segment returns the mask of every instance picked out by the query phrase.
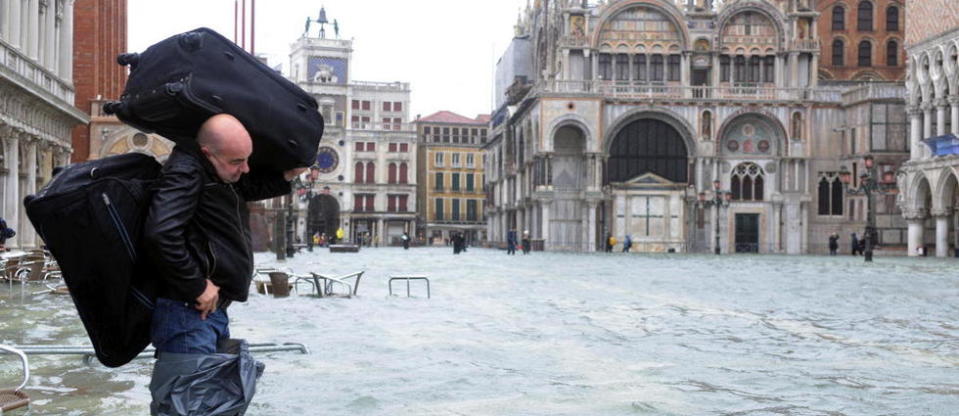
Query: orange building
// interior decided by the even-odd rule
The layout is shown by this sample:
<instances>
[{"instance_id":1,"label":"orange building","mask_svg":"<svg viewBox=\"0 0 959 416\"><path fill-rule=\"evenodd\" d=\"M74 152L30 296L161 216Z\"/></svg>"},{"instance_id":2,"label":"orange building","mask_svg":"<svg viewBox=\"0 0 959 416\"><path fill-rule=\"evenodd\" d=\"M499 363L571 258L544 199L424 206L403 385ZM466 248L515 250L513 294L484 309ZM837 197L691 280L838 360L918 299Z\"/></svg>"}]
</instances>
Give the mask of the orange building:
<instances>
[{"instance_id":1,"label":"orange building","mask_svg":"<svg viewBox=\"0 0 959 416\"><path fill-rule=\"evenodd\" d=\"M818 77L822 80L851 81L899 81L904 79L905 71L904 46L905 26L905 0L824 0L817 3L820 16L818 23L821 53Z\"/></svg>"}]
</instances>

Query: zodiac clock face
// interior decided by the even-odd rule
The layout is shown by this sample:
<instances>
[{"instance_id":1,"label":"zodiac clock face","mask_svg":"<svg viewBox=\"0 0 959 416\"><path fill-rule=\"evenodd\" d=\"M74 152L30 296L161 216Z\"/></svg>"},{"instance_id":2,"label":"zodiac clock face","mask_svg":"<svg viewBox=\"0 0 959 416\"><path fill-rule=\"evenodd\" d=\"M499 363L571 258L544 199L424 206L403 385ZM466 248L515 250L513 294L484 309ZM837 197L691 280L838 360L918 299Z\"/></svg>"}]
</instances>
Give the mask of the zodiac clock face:
<instances>
[{"instance_id":1,"label":"zodiac clock face","mask_svg":"<svg viewBox=\"0 0 959 416\"><path fill-rule=\"evenodd\" d=\"M329 173L336 169L339 161L337 152L332 148L324 146L324 147L319 148L316 159L317 165L321 173Z\"/></svg>"}]
</instances>

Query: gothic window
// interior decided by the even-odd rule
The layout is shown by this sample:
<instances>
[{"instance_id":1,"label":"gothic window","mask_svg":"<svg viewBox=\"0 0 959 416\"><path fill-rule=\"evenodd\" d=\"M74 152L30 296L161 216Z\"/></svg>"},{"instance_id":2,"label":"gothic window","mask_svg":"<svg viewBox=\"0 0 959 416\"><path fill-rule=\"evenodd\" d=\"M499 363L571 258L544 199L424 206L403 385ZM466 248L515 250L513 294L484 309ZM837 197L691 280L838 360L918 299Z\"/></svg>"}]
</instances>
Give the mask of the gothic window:
<instances>
[{"instance_id":1,"label":"gothic window","mask_svg":"<svg viewBox=\"0 0 959 416\"><path fill-rule=\"evenodd\" d=\"M843 40L837 39L833 41L832 48L832 65L838 67L844 66L844 52L845 54L844 44Z\"/></svg>"},{"instance_id":2,"label":"gothic window","mask_svg":"<svg viewBox=\"0 0 959 416\"><path fill-rule=\"evenodd\" d=\"M834 6L832 13L832 30L836 31L840 31L845 30L845 11L844 7L840 6Z\"/></svg>"},{"instance_id":3,"label":"gothic window","mask_svg":"<svg viewBox=\"0 0 959 416\"><path fill-rule=\"evenodd\" d=\"M647 81L647 56L643 54L639 54L634 56L634 80L643 82Z\"/></svg>"},{"instance_id":4,"label":"gothic window","mask_svg":"<svg viewBox=\"0 0 959 416\"><path fill-rule=\"evenodd\" d=\"M354 182L357 183L363 183L364 181L364 166L362 162L358 162L355 164L354 175Z\"/></svg>"},{"instance_id":5,"label":"gothic window","mask_svg":"<svg viewBox=\"0 0 959 416\"><path fill-rule=\"evenodd\" d=\"M899 31L899 11L898 7L894 6L890 6L887 8L886 23L886 30L892 32Z\"/></svg>"},{"instance_id":6,"label":"gothic window","mask_svg":"<svg viewBox=\"0 0 959 416\"><path fill-rule=\"evenodd\" d=\"M795 140L801 140L802 136L803 124L801 113L797 112L792 115L792 138Z\"/></svg>"},{"instance_id":7,"label":"gothic window","mask_svg":"<svg viewBox=\"0 0 959 416\"><path fill-rule=\"evenodd\" d=\"M730 72L731 60L729 56L725 55L720 57L721 82L730 82Z\"/></svg>"},{"instance_id":8,"label":"gothic window","mask_svg":"<svg viewBox=\"0 0 959 416\"><path fill-rule=\"evenodd\" d=\"M664 62L663 55L656 54L651 56L651 81L658 82L662 82L664 79Z\"/></svg>"},{"instance_id":9,"label":"gothic window","mask_svg":"<svg viewBox=\"0 0 959 416\"><path fill-rule=\"evenodd\" d=\"M857 23L857 27L859 31L873 31L873 4L869 1L863 1L859 3L858 10Z\"/></svg>"},{"instance_id":10,"label":"gothic window","mask_svg":"<svg viewBox=\"0 0 959 416\"><path fill-rule=\"evenodd\" d=\"M859 43L858 50L858 67L872 67L872 55L871 44L868 40L864 40Z\"/></svg>"},{"instance_id":11,"label":"gothic window","mask_svg":"<svg viewBox=\"0 0 959 416\"><path fill-rule=\"evenodd\" d=\"M735 57L734 70L734 82L744 82L746 79L746 58L742 55L738 55Z\"/></svg>"},{"instance_id":12,"label":"gothic window","mask_svg":"<svg viewBox=\"0 0 959 416\"><path fill-rule=\"evenodd\" d=\"M375 183L375 164L372 162L368 162L366 165L366 183L370 184Z\"/></svg>"},{"instance_id":13,"label":"gothic window","mask_svg":"<svg viewBox=\"0 0 959 416\"><path fill-rule=\"evenodd\" d=\"M704 111L702 115L702 137L706 140L711 140L712 120L711 111Z\"/></svg>"},{"instance_id":14,"label":"gothic window","mask_svg":"<svg viewBox=\"0 0 959 416\"><path fill-rule=\"evenodd\" d=\"M754 163L747 162L738 165L732 174L730 182L731 186L732 199L736 201L760 201L764 200L764 173L762 169Z\"/></svg>"},{"instance_id":15,"label":"gothic window","mask_svg":"<svg viewBox=\"0 0 959 416\"><path fill-rule=\"evenodd\" d=\"M601 80L611 80L612 78L611 55L607 54L600 54L598 60L598 75Z\"/></svg>"},{"instance_id":16,"label":"gothic window","mask_svg":"<svg viewBox=\"0 0 959 416\"><path fill-rule=\"evenodd\" d=\"M620 81L629 80L629 56L625 54L617 54L615 57L615 79Z\"/></svg>"},{"instance_id":17,"label":"gothic window","mask_svg":"<svg viewBox=\"0 0 959 416\"><path fill-rule=\"evenodd\" d=\"M775 56L766 56L764 59L764 77L763 81L766 83L775 83Z\"/></svg>"},{"instance_id":18,"label":"gothic window","mask_svg":"<svg viewBox=\"0 0 959 416\"><path fill-rule=\"evenodd\" d=\"M397 165L394 163L390 163L388 166L388 183L391 184L395 184L397 181Z\"/></svg>"},{"instance_id":19,"label":"gothic window","mask_svg":"<svg viewBox=\"0 0 959 416\"><path fill-rule=\"evenodd\" d=\"M681 59L679 55L668 55L668 81L680 81L681 76L680 69L680 65Z\"/></svg>"},{"instance_id":20,"label":"gothic window","mask_svg":"<svg viewBox=\"0 0 959 416\"><path fill-rule=\"evenodd\" d=\"M890 40L887 45L887 66L898 66L898 43L894 40Z\"/></svg>"},{"instance_id":21,"label":"gothic window","mask_svg":"<svg viewBox=\"0 0 959 416\"><path fill-rule=\"evenodd\" d=\"M838 177L834 173L820 174L820 180L818 184L818 215L823 216L831 216L829 215L839 216L843 216L843 187Z\"/></svg>"},{"instance_id":22,"label":"gothic window","mask_svg":"<svg viewBox=\"0 0 959 416\"><path fill-rule=\"evenodd\" d=\"M404 162L399 165L399 175L398 182L401 184L407 184L408 182L408 167L406 163Z\"/></svg>"},{"instance_id":23,"label":"gothic window","mask_svg":"<svg viewBox=\"0 0 959 416\"><path fill-rule=\"evenodd\" d=\"M761 61L759 56L751 56L749 62L748 82L753 83L759 82L760 78L760 63Z\"/></svg>"}]
</instances>

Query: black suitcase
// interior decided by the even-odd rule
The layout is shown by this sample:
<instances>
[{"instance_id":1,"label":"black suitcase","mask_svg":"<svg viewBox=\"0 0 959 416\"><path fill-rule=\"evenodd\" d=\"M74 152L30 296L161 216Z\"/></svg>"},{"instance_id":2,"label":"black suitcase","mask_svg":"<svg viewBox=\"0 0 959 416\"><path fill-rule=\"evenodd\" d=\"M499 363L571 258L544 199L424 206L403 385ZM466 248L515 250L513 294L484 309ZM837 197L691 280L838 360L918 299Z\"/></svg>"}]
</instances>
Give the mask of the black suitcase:
<instances>
[{"instance_id":1,"label":"black suitcase","mask_svg":"<svg viewBox=\"0 0 959 416\"><path fill-rule=\"evenodd\" d=\"M35 195L29 196L24 200L27 215L60 267L65 282L100 362L109 367L118 367L133 359L149 345L153 305L156 295L155 278L139 259L139 240L151 198L150 185L160 173L161 166L151 157L136 152L68 166Z\"/></svg>"},{"instance_id":2,"label":"black suitcase","mask_svg":"<svg viewBox=\"0 0 959 416\"><path fill-rule=\"evenodd\" d=\"M228 113L238 118L250 132L253 139L254 151L250 161L252 167L267 167L277 171L313 165L324 127L324 122L315 100L303 90L215 31L204 27L162 40L140 54L123 54L118 57L118 62L131 68L129 79L119 102L112 102L104 106L104 111L116 115L121 121L147 132L155 132L176 142L194 140L200 126L210 116L220 113Z\"/></svg>"}]
</instances>

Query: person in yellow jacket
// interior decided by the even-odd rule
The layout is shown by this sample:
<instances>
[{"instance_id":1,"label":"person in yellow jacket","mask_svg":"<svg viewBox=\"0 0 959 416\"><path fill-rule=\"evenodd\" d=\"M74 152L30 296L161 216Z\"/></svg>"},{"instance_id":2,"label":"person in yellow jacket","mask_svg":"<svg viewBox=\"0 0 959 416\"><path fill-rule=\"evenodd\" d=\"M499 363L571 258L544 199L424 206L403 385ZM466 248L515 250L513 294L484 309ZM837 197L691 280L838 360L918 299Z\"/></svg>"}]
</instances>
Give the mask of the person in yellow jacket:
<instances>
[{"instance_id":1,"label":"person in yellow jacket","mask_svg":"<svg viewBox=\"0 0 959 416\"><path fill-rule=\"evenodd\" d=\"M617 239L610 234L607 234L607 239L606 252L612 252L613 248L617 243Z\"/></svg>"},{"instance_id":2,"label":"person in yellow jacket","mask_svg":"<svg viewBox=\"0 0 959 416\"><path fill-rule=\"evenodd\" d=\"M345 234L344 230L342 228L338 228L336 232L336 239L337 243L340 243L342 240Z\"/></svg>"}]
</instances>

